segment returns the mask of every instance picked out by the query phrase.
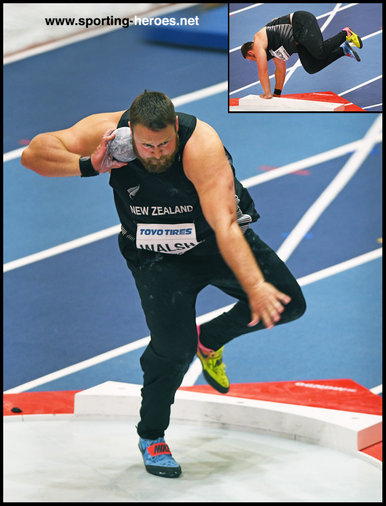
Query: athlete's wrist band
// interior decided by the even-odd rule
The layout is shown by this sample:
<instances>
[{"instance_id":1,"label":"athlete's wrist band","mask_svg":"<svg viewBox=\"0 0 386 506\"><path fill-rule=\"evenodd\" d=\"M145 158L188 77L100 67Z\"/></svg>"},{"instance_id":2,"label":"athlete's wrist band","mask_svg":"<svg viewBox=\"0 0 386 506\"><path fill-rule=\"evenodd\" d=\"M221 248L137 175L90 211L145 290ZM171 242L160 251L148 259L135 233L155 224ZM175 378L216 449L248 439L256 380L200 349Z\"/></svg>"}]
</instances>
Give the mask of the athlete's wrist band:
<instances>
[{"instance_id":1,"label":"athlete's wrist band","mask_svg":"<svg viewBox=\"0 0 386 506\"><path fill-rule=\"evenodd\" d=\"M91 158L90 156L84 157L86 156L81 156L79 159L79 164L81 175L81 177L89 177L99 175L99 172L95 171L91 162Z\"/></svg>"},{"instance_id":2,"label":"athlete's wrist band","mask_svg":"<svg viewBox=\"0 0 386 506\"><path fill-rule=\"evenodd\" d=\"M274 91L274 95L279 95L280 97L282 90L276 89L275 87Z\"/></svg>"}]
</instances>

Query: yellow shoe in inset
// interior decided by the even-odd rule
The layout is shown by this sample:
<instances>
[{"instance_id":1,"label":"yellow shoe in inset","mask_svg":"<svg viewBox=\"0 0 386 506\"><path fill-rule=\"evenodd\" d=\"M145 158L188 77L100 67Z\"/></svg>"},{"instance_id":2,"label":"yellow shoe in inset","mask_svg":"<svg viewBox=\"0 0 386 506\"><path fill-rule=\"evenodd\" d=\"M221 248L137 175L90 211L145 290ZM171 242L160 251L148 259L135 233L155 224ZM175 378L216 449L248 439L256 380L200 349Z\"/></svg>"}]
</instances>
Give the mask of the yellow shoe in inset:
<instances>
[{"instance_id":1,"label":"yellow shoe in inset","mask_svg":"<svg viewBox=\"0 0 386 506\"><path fill-rule=\"evenodd\" d=\"M348 27L347 27L342 30L347 32L346 40L349 42L353 43L356 47L361 48L363 47L363 44L361 38L356 34Z\"/></svg>"},{"instance_id":2,"label":"yellow shoe in inset","mask_svg":"<svg viewBox=\"0 0 386 506\"><path fill-rule=\"evenodd\" d=\"M217 351L204 347L198 339L197 355L201 362L203 370L203 374L207 382L215 389L221 393L227 393L229 390L230 384L225 371L226 367L222 360L222 357L224 346Z\"/></svg>"}]
</instances>

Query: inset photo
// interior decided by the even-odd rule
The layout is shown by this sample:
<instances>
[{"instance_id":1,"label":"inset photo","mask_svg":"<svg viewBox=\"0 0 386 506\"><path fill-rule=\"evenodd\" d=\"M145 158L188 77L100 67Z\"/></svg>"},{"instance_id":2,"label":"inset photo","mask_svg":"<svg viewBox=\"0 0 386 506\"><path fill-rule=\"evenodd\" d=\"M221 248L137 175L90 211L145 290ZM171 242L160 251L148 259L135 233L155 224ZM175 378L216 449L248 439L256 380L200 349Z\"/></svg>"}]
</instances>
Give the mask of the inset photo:
<instances>
[{"instance_id":1,"label":"inset photo","mask_svg":"<svg viewBox=\"0 0 386 506\"><path fill-rule=\"evenodd\" d=\"M229 3L229 112L292 112L296 111L343 112L351 111L362 112L382 112L382 3L357 3L353 4L319 3L298 4L278 3L261 3L251 4Z\"/></svg>"}]
</instances>

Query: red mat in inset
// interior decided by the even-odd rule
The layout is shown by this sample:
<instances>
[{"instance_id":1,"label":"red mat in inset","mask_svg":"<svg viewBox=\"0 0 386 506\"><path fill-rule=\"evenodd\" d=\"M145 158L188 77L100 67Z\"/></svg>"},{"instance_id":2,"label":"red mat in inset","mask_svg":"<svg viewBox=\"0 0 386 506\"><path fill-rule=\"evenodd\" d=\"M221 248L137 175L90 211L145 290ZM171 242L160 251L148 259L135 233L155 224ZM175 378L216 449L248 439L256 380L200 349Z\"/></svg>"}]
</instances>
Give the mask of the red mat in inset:
<instances>
[{"instance_id":1,"label":"red mat in inset","mask_svg":"<svg viewBox=\"0 0 386 506\"><path fill-rule=\"evenodd\" d=\"M360 111L365 112L365 110L331 91L327 91L325 92L317 92L307 93L293 94L281 95L280 99L281 98L291 99L298 100L304 100L314 102L319 102L341 104L341 105L336 107L333 111L339 112ZM240 98L229 98L229 106L231 107L240 106Z\"/></svg>"},{"instance_id":2,"label":"red mat in inset","mask_svg":"<svg viewBox=\"0 0 386 506\"><path fill-rule=\"evenodd\" d=\"M319 92L300 94L294 94L282 95L283 98L289 98L301 100L308 100L318 102L339 103L343 104L341 108L335 109L335 111L366 111L349 101L337 95L333 92L329 91L326 92Z\"/></svg>"}]
</instances>

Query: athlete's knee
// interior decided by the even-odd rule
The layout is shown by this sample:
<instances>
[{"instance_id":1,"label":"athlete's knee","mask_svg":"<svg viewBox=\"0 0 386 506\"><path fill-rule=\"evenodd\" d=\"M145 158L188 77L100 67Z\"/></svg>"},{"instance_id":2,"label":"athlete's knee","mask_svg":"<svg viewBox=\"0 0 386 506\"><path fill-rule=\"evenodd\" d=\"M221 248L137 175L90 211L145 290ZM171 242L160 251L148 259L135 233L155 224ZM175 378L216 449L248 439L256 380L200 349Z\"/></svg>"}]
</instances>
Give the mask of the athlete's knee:
<instances>
[{"instance_id":1,"label":"athlete's knee","mask_svg":"<svg viewBox=\"0 0 386 506\"><path fill-rule=\"evenodd\" d=\"M307 305L305 300L303 296L302 296L300 300L298 302L297 307L295 313L295 319L297 319L304 315L305 311L306 311Z\"/></svg>"},{"instance_id":2,"label":"athlete's knee","mask_svg":"<svg viewBox=\"0 0 386 506\"><path fill-rule=\"evenodd\" d=\"M314 67L308 66L303 64L303 67L305 71L309 74L314 74L318 72L319 70L319 69Z\"/></svg>"},{"instance_id":3,"label":"athlete's knee","mask_svg":"<svg viewBox=\"0 0 386 506\"><path fill-rule=\"evenodd\" d=\"M300 318L302 316L303 316L306 310L306 302L302 293L300 291L296 296L292 298L291 302L288 309L289 309L287 317L289 321L293 321Z\"/></svg>"}]
</instances>

